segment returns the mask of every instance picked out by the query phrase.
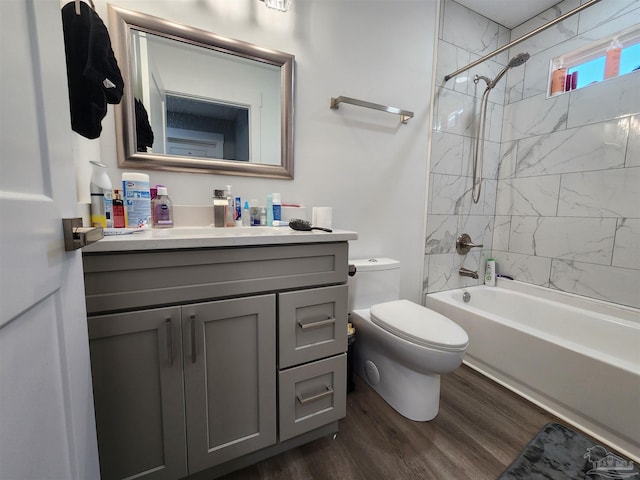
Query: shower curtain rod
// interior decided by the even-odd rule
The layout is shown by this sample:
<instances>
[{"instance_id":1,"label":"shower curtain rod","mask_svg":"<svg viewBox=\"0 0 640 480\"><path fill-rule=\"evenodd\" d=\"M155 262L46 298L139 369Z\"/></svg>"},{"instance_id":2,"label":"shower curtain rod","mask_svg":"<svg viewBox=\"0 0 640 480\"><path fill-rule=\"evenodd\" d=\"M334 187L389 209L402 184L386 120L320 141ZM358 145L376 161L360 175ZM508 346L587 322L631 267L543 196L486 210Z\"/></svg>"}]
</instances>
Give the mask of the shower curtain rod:
<instances>
[{"instance_id":1,"label":"shower curtain rod","mask_svg":"<svg viewBox=\"0 0 640 480\"><path fill-rule=\"evenodd\" d=\"M544 25L539 27L496 50L473 62L464 67L459 69L454 72L449 74L444 77L445 82L457 75L471 68L504 51L522 42L548 28L566 19L600 1L602 0L589 0L589 1L562 15Z\"/></svg>"}]
</instances>

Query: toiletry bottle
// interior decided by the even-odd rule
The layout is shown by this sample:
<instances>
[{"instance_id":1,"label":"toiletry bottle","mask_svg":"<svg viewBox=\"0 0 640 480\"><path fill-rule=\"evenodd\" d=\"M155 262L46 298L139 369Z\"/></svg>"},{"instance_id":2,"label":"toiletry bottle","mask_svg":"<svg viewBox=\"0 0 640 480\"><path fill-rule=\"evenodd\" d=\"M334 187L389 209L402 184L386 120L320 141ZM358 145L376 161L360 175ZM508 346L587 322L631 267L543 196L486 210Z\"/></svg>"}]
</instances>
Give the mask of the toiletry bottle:
<instances>
[{"instance_id":1,"label":"toiletry bottle","mask_svg":"<svg viewBox=\"0 0 640 480\"><path fill-rule=\"evenodd\" d=\"M272 194L268 194L267 196L267 200L266 217L265 222L266 226L273 226L273 222L274 218L273 213L273 205Z\"/></svg>"},{"instance_id":2,"label":"toiletry bottle","mask_svg":"<svg viewBox=\"0 0 640 480\"><path fill-rule=\"evenodd\" d=\"M251 199L250 204L250 225L253 226L260 226L260 208L259 210L257 199Z\"/></svg>"},{"instance_id":3,"label":"toiletry bottle","mask_svg":"<svg viewBox=\"0 0 640 480\"><path fill-rule=\"evenodd\" d=\"M153 228L169 228L173 227L173 220L172 203L167 194L167 188L163 186L157 186L157 196L152 200L153 222Z\"/></svg>"},{"instance_id":4,"label":"toiletry bottle","mask_svg":"<svg viewBox=\"0 0 640 480\"><path fill-rule=\"evenodd\" d=\"M228 204L227 199L225 195L225 191L216 189L214 192L213 202L214 214L214 227L225 227L225 211Z\"/></svg>"},{"instance_id":5,"label":"toiletry bottle","mask_svg":"<svg viewBox=\"0 0 640 480\"><path fill-rule=\"evenodd\" d=\"M113 228L125 228L125 222L124 204L122 194L120 189L114 189L112 199L112 206Z\"/></svg>"},{"instance_id":6,"label":"toiletry bottle","mask_svg":"<svg viewBox=\"0 0 640 480\"><path fill-rule=\"evenodd\" d=\"M611 43L606 52L604 79L616 77L619 75L620 60L621 56L622 46L616 37L614 38Z\"/></svg>"},{"instance_id":7,"label":"toiletry bottle","mask_svg":"<svg viewBox=\"0 0 640 480\"><path fill-rule=\"evenodd\" d=\"M558 67L553 71L552 76L550 94L552 96L565 92L565 86L566 68L564 67L562 59L560 59L560 63Z\"/></svg>"},{"instance_id":8,"label":"toiletry bottle","mask_svg":"<svg viewBox=\"0 0 640 480\"><path fill-rule=\"evenodd\" d=\"M250 211L249 202L245 200L242 215L242 226L251 226L251 222Z\"/></svg>"},{"instance_id":9,"label":"toiletry bottle","mask_svg":"<svg viewBox=\"0 0 640 480\"><path fill-rule=\"evenodd\" d=\"M486 263L485 276L485 285L490 286L495 286L496 279L495 274L495 260L492 258L488 258Z\"/></svg>"},{"instance_id":10,"label":"toiletry bottle","mask_svg":"<svg viewBox=\"0 0 640 480\"><path fill-rule=\"evenodd\" d=\"M90 181L91 209L91 220L92 226L98 226L104 228L113 227L112 212L112 185L107 173L107 166L97 161L90 161L92 168L92 173Z\"/></svg>"},{"instance_id":11,"label":"toiletry bottle","mask_svg":"<svg viewBox=\"0 0 640 480\"><path fill-rule=\"evenodd\" d=\"M280 193L274 193L272 194L273 212L273 222L277 222L281 221L281 197Z\"/></svg>"},{"instance_id":12,"label":"toiletry bottle","mask_svg":"<svg viewBox=\"0 0 640 480\"><path fill-rule=\"evenodd\" d=\"M225 227L235 227L235 221L234 217L235 213L235 199L231 192L231 185L226 185L225 196L227 203L225 210Z\"/></svg>"},{"instance_id":13,"label":"toiletry bottle","mask_svg":"<svg viewBox=\"0 0 640 480\"><path fill-rule=\"evenodd\" d=\"M125 210L126 226L133 228L149 228L151 225L151 208L150 193L149 176L146 174L131 172L126 172L122 174L122 180Z\"/></svg>"},{"instance_id":14,"label":"toiletry bottle","mask_svg":"<svg viewBox=\"0 0 640 480\"><path fill-rule=\"evenodd\" d=\"M235 227L243 226L241 197L235 197L235 215L234 213Z\"/></svg>"},{"instance_id":15,"label":"toiletry bottle","mask_svg":"<svg viewBox=\"0 0 640 480\"><path fill-rule=\"evenodd\" d=\"M259 210L260 212L259 217L259 221L258 225L262 226L266 226L267 224L267 208L265 207L260 207Z\"/></svg>"}]
</instances>

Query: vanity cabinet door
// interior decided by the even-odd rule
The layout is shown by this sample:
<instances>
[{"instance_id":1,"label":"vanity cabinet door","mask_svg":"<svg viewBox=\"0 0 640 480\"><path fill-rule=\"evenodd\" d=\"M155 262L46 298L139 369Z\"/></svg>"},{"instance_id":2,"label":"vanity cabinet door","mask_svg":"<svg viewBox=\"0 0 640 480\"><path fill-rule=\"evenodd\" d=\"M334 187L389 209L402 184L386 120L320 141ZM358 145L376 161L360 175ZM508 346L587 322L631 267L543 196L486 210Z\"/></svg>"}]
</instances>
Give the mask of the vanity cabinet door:
<instances>
[{"instance_id":1,"label":"vanity cabinet door","mask_svg":"<svg viewBox=\"0 0 640 480\"><path fill-rule=\"evenodd\" d=\"M188 457L189 471L193 473L219 464L276 443L276 373L275 294L270 294L182 306L183 343L185 354L184 362Z\"/></svg>"},{"instance_id":2,"label":"vanity cabinet door","mask_svg":"<svg viewBox=\"0 0 640 480\"><path fill-rule=\"evenodd\" d=\"M288 292L279 294L279 368L281 369L342 353L347 351L347 300L348 294L347 285L335 286Z\"/></svg>"},{"instance_id":3,"label":"vanity cabinet door","mask_svg":"<svg viewBox=\"0 0 640 480\"><path fill-rule=\"evenodd\" d=\"M103 480L131 478L158 479L175 479L187 475L185 442L182 360L182 347L180 339L180 307L173 307L126 313L88 317L88 326L91 363L101 476Z\"/></svg>"}]
</instances>

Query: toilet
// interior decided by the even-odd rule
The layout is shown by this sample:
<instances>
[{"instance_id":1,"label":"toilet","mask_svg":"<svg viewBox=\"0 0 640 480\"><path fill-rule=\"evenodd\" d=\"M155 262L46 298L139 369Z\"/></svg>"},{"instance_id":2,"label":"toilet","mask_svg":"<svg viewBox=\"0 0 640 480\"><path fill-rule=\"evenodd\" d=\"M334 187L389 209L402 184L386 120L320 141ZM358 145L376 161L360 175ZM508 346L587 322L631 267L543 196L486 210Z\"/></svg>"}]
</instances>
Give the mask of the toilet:
<instances>
[{"instance_id":1,"label":"toilet","mask_svg":"<svg viewBox=\"0 0 640 480\"><path fill-rule=\"evenodd\" d=\"M356 274L349 279L349 302L350 320L355 327L357 340L354 346L354 370L361 377L389 404L402 415L414 421L429 421L436 417L439 409L440 387L440 375L451 372L460 366L469 341L467 333L457 324L445 316L410 301L399 299L400 263L387 257L348 261L356 267Z\"/></svg>"}]
</instances>

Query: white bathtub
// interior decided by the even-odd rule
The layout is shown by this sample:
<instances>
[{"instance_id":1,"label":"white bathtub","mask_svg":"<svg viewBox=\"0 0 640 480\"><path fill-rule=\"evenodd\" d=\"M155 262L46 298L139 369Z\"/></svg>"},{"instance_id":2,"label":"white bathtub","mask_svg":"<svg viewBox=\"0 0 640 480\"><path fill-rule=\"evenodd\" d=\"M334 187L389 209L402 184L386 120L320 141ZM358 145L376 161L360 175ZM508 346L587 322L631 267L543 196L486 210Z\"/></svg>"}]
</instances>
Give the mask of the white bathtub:
<instances>
[{"instance_id":1,"label":"white bathtub","mask_svg":"<svg viewBox=\"0 0 640 480\"><path fill-rule=\"evenodd\" d=\"M499 279L497 287L476 286L426 295L426 306L447 316L464 328L471 338L464 362L484 374L635 460L640 462L640 310L607 303L514 281ZM470 293L470 302L463 302L463 292Z\"/></svg>"}]
</instances>

